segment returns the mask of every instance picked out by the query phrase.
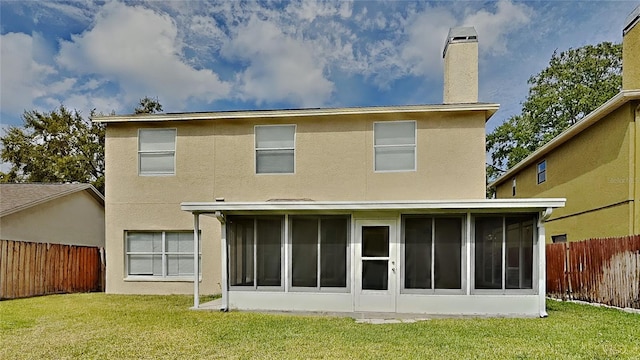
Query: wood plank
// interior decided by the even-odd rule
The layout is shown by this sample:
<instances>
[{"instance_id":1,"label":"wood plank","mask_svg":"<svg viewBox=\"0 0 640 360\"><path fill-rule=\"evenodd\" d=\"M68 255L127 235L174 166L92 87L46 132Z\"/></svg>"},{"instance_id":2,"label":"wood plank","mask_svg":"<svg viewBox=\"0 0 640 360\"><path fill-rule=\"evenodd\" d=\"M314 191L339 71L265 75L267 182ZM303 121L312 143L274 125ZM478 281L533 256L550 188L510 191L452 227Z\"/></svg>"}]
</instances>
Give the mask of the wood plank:
<instances>
[{"instance_id":1,"label":"wood plank","mask_svg":"<svg viewBox=\"0 0 640 360\"><path fill-rule=\"evenodd\" d=\"M7 264L8 260L7 245L7 240L0 240L0 299L6 298L6 290Z\"/></svg>"}]
</instances>

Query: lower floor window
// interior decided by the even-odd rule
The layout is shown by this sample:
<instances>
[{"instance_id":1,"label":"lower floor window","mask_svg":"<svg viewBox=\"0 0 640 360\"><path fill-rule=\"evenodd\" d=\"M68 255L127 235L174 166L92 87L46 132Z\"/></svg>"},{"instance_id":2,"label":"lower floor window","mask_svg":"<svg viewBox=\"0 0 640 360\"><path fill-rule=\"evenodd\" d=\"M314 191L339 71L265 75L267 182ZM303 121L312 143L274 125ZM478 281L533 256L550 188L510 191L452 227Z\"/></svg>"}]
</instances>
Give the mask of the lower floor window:
<instances>
[{"instance_id":1,"label":"lower floor window","mask_svg":"<svg viewBox=\"0 0 640 360\"><path fill-rule=\"evenodd\" d=\"M144 231L136 232L130 231L126 233L126 253L127 275L134 276L171 277L193 276L194 272L193 237L193 232L181 231L176 231L148 232Z\"/></svg>"},{"instance_id":2,"label":"lower floor window","mask_svg":"<svg viewBox=\"0 0 640 360\"><path fill-rule=\"evenodd\" d=\"M461 272L462 266L462 217L451 217L405 216L403 220L404 248L404 289L462 289L462 276Z\"/></svg>"},{"instance_id":3,"label":"lower floor window","mask_svg":"<svg viewBox=\"0 0 640 360\"><path fill-rule=\"evenodd\" d=\"M533 283L533 261L534 223L531 217L489 216L485 217L476 217L475 222L475 289L532 289Z\"/></svg>"}]
</instances>

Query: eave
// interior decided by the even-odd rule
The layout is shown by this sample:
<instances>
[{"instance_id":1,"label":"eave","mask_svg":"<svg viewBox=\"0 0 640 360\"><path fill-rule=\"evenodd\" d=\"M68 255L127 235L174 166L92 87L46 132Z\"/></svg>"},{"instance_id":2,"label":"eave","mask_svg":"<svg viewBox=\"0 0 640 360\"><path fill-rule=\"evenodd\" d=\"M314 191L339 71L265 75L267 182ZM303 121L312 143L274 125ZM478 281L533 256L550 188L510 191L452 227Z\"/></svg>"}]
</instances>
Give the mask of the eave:
<instances>
[{"instance_id":1,"label":"eave","mask_svg":"<svg viewBox=\"0 0 640 360\"><path fill-rule=\"evenodd\" d=\"M276 201L254 202L181 202L181 210L199 214L214 214L218 212L226 213L241 212L307 212L338 211L443 211L461 212L465 211L494 212L506 210L514 212L543 211L549 208L565 207L566 198L532 198L530 199L486 199L454 200L438 200L386 201Z\"/></svg>"},{"instance_id":2,"label":"eave","mask_svg":"<svg viewBox=\"0 0 640 360\"><path fill-rule=\"evenodd\" d=\"M510 179L516 174L528 166L534 163L548 153L571 139L578 134L625 104L630 101L640 99L640 90L623 90L586 116L581 120L561 133L550 141L532 153L513 167L508 170L494 181L488 185L488 188L493 188Z\"/></svg>"},{"instance_id":3,"label":"eave","mask_svg":"<svg viewBox=\"0 0 640 360\"><path fill-rule=\"evenodd\" d=\"M92 122L105 123L136 122L192 121L197 120L234 120L249 119L295 117L357 115L380 114L407 113L449 112L470 111L485 111L485 120L490 118L499 108L499 104L489 103L474 103L470 104L447 104L425 105L388 106L366 107L332 108L298 109L274 110L232 111L210 112L198 112L155 114L142 114L98 116L92 118Z\"/></svg>"}]
</instances>

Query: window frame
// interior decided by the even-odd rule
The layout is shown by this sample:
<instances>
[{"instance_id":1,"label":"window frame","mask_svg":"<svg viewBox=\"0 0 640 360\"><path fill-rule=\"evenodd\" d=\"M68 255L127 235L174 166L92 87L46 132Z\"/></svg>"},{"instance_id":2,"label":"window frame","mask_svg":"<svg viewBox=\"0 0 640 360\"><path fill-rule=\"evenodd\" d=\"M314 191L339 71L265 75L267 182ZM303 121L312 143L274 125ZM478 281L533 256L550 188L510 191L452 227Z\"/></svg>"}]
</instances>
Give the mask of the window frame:
<instances>
[{"instance_id":1,"label":"window frame","mask_svg":"<svg viewBox=\"0 0 640 360\"><path fill-rule=\"evenodd\" d=\"M235 218L249 219L253 221L253 243L252 247L253 271L253 285L232 285L229 281L228 289L231 291L274 291L283 292L285 288L286 275L285 270L285 237L288 230L285 230L287 225L286 215L276 214L271 214L267 215L230 215L231 220ZM280 234L280 286L258 285L258 254L257 250L258 246L258 228L257 223L259 218L266 219L278 219L281 221ZM227 261L227 268L228 276L231 277L231 262L229 258L231 251L232 242L228 242L226 251ZM227 227L227 234L230 234L230 229ZM230 226L228 221L225 226Z\"/></svg>"},{"instance_id":2,"label":"window frame","mask_svg":"<svg viewBox=\"0 0 640 360\"><path fill-rule=\"evenodd\" d=\"M193 249L187 252L171 252L167 251L167 233L189 233L193 235L193 230L126 230L124 233L124 260L125 266L124 281L147 281L178 282L193 281L193 274L185 275L168 275L168 256L175 255L183 255L188 254L193 258ZM129 255L161 255L162 259L162 275L133 275L129 274ZM132 252L128 251L128 233L134 233L161 234L161 248L160 252L142 252L136 251ZM202 237L200 232L200 236L198 236L199 244L199 279L202 280Z\"/></svg>"},{"instance_id":3,"label":"window frame","mask_svg":"<svg viewBox=\"0 0 640 360\"><path fill-rule=\"evenodd\" d=\"M287 252L287 291L292 292L314 292L337 293L351 293L351 238L352 228L351 230L352 219L350 215L343 214L319 215L315 214L311 215L291 214L286 217L288 233L286 246L288 247ZM345 267L346 265L345 274L346 278L345 287L321 287L321 261L322 257L321 250L321 223L322 219L336 219L338 218L346 220L347 229L346 236L346 245L345 254L346 258ZM317 283L316 287L311 287L293 286L293 242L292 231L293 223L292 218L296 217L317 220L318 224L318 235L316 244L317 248Z\"/></svg>"},{"instance_id":4,"label":"window frame","mask_svg":"<svg viewBox=\"0 0 640 360\"><path fill-rule=\"evenodd\" d=\"M296 173L296 157L297 135L297 124L266 124L264 125L254 125L254 174L259 175L292 175ZM293 168L292 172L258 172L258 153L261 151L268 151L271 150L281 150L279 151L289 150L293 152ZM291 147L258 148L257 143L257 128L268 128L270 127L293 127L293 146Z\"/></svg>"},{"instance_id":5,"label":"window frame","mask_svg":"<svg viewBox=\"0 0 640 360\"><path fill-rule=\"evenodd\" d=\"M466 239L467 237L467 228L466 214L401 214L401 220L400 261L400 294L446 295L462 295L466 294L467 283L466 274L467 265L466 256L468 243ZM431 219L431 231L432 235L431 248L431 262L430 266L431 270L431 289L405 288L406 261L405 256L406 252L405 223L405 219L410 218L421 218L423 217ZM435 223L438 218L452 219L456 219L460 220L461 229L460 258L460 274L461 280L460 285L460 289L439 289L435 288L435 230Z\"/></svg>"},{"instance_id":6,"label":"window frame","mask_svg":"<svg viewBox=\"0 0 640 360\"><path fill-rule=\"evenodd\" d=\"M516 181L516 177L513 177L512 180L512 197L515 197L516 195L516 188L517 184Z\"/></svg>"},{"instance_id":7,"label":"window frame","mask_svg":"<svg viewBox=\"0 0 640 360\"><path fill-rule=\"evenodd\" d=\"M547 170L547 164L546 159L542 160L543 161L538 162L536 167L537 171L537 184L541 184L545 182L547 178L546 174ZM543 179L541 181L541 177L542 175ZM543 167L541 170L541 166Z\"/></svg>"},{"instance_id":8,"label":"window frame","mask_svg":"<svg viewBox=\"0 0 640 360\"><path fill-rule=\"evenodd\" d=\"M418 136L417 121L415 120L392 120L390 121L377 121L373 122L373 141L372 139L373 147L373 168L375 173L383 173L406 172L413 172L417 171L417 165L418 161L417 156L417 134ZM380 148L407 147L411 146L413 147L414 160L413 169L386 170L378 170L376 167L377 149ZM410 122L414 124L414 139L413 144L404 144L382 145L376 145L376 124L393 124L406 123Z\"/></svg>"},{"instance_id":9,"label":"window frame","mask_svg":"<svg viewBox=\"0 0 640 360\"><path fill-rule=\"evenodd\" d=\"M138 139L137 143L138 147L137 151L138 157L138 176L174 176L176 173L176 164L177 142L177 128L138 128ZM159 132L161 131L173 131L174 135L173 150L141 150L141 132ZM172 155L173 159L173 168L171 172L143 172L141 168L142 163L141 159L143 154L154 154L158 155L163 154L168 155Z\"/></svg>"},{"instance_id":10,"label":"window frame","mask_svg":"<svg viewBox=\"0 0 640 360\"><path fill-rule=\"evenodd\" d=\"M537 264L539 260L539 243L537 222L538 220L538 214L524 213L520 214L514 213L509 214L495 213L488 213L486 214L473 214L471 222L471 243L470 264L471 270L470 283L470 294L475 295L538 295L538 285L539 273ZM489 218L491 217L500 217L502 220L502 236L501 253L502 257L501 261L502 265L501 274L501 289L478 289L475 284L476 274L476 219L481 218ZM507 289L507 239L506 235L507 231L506 222L507 217L517 217L520 216L529 216L532 223L532 274L531 272L532 282L531 289Z\"/></svg>"}]
</instances>

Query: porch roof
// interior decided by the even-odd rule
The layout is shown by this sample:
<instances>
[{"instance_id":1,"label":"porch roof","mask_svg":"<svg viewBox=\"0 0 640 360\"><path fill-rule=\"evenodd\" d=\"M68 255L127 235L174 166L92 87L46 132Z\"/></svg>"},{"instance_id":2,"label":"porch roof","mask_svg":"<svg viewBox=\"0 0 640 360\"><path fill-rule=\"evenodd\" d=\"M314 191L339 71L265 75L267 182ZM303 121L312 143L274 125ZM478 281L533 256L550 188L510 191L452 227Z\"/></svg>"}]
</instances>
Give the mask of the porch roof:
<instances>
[{"instance_id":1,"label":"porch roof","mask_svg":"<svg viewBox=\"0 0 640 360\"><path fill-rule=\"evenodd\" d=\"M425 210L436 211L440 210L463 211L461 210L488 212L507 210L513 212L541 211L551 208L565 207L566 198L528 198L526 199L476 199L454 200L411 200L389 201L296 201L289 200L281 201L247 202L226 202L222 201L210 202L181 202L181 210L191 212L195 214L210 214L218 212L251 212L258 211L262 212L283 211L365 211L408 210L412 211Z\"/></svg>"}]
</instances>

